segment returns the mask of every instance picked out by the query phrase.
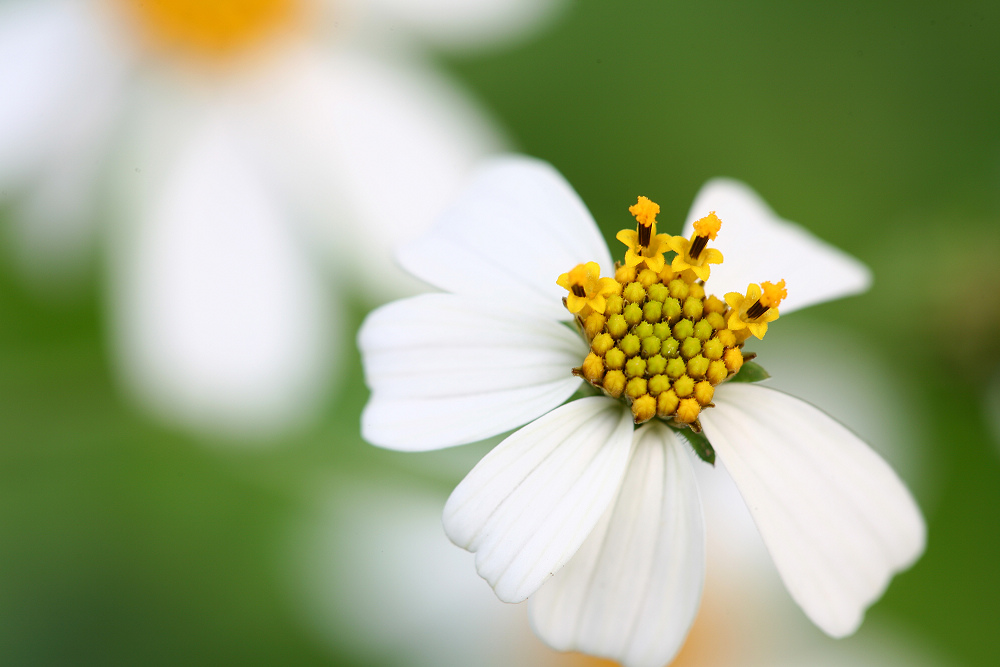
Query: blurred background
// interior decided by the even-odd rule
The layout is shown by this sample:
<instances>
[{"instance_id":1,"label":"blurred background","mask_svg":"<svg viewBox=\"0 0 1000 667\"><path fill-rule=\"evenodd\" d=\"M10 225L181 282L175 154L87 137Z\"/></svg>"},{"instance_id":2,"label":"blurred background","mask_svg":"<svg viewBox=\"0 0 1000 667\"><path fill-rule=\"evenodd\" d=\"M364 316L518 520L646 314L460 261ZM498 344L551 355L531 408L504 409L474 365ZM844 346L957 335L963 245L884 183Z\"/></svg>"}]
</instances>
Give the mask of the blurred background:
<instances>
[{"instance_id":1,"label":"blurred background","mask_svg":"<svg viewBox=\"0 0 1000 667\"><path fill-rule=\"evenodd\" d=\"M720 474L704 480L710 554L706 599L678 665L995 665L1000 663L1000 80L1000 4L988 2L688 3L574 0L314 0L0 0L0 665L356 665L360 666L601 665L602 661L551 652L530 634L523 607L502 605L475 574L471 556L446 542L439 515L448 493L492 443L412 456L379 450L362 442L357 421L367 396L353 335L372 306L419 289L391 265L391 248L427 226L479 158L512 149L550 161L580 193L610 242L639 193L660 203L662 231L678 233L694 194L709 177L745 180L779 213L867 262L876 277L871 292L783 317L758 352L775 385L806 397L850 425L891 461L916 494L930 527L927 554L896 578L857 636L835 643L809 624L783 591L741 504Z\"/></svg>"}]
</instances>

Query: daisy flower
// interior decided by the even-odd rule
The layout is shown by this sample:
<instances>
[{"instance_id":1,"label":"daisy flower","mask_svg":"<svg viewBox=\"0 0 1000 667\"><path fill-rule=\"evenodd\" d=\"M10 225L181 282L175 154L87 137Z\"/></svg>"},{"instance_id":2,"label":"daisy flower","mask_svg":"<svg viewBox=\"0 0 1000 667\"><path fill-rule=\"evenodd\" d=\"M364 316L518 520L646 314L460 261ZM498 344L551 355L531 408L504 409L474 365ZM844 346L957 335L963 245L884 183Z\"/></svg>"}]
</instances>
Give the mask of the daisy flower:
<instances>
[{"instance_id":1,"label":"daisy flower","mask_svg":"<svg viewBox=\"0 0 1000 667\"><path fill-rule=\"evenodd\" d=\"M782 313L866 289L871 279L864 265L779 218L745 185L723 179L706 184L694 203L682 240L657 238L652 204L637 203L635 235L622 239L634 259L616 264L580 198L551 166L529 159L510 158L488 165L431 232L399 253L402 266L443 292L396 301L371 313L358 336L371 396L362 416L362 433L371 443L413 452L468 443L518 428L481 461L451 494L444 511L444 530L454 543L474 553L476 569L503 602L530 601L532 627L549 646L612 658L630 667L663 666L678 652L697 610L704 577L704 529L693 465L721 459L745 501L788 592L813 622L832 637L852 634L894 573L910 565L924 549L925 527L917 505L892 469L851 431L808 403L752 382L767 376L743 346ZM587 270L589 261L613 272L614 290ZM699 262L715 234L719 262ZM662 252L683 248L679 264L649 249L655 243ZM569 312L570 294L585 301L576 313Z\"/></svg>"},{"instance_id":2,"label":"daisy flower","mask_svg":"<svg viewBox=\"0 0 1000 667\"><path fill-rule=\"evenodd\" d=\"M415 235L451 199L473 162L500 144L492 127L457 89L421 63L417 42L464 45L515 34L538 22L557 3L516 0L464 3L445 0L17 0L0 6L0 196L10 204L14 257L26 273L40 279L61 271L72 279L97 239L108 247L111 323L121 372L129 386L157 412L191 426L247 434L284 427L312 406L336 358L338 307L325 273L342 270L352 289L377 299L398 295L389 241Z\"/></svg>"}]
</instances>

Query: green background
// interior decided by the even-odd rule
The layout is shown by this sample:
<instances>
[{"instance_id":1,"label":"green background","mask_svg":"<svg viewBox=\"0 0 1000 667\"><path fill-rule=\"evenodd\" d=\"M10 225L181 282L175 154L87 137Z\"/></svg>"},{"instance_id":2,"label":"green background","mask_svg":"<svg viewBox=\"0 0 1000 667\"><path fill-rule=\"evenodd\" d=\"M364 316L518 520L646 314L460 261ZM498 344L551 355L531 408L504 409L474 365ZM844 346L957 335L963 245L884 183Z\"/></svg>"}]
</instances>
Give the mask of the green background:
<instances>
[{"instance_id":1,"label":"green background","mask_svg":"<svg viewBox=\"0 0 1000 667\"><path fill-rule=\"evenodd\" d=\"M675 232L700 184L714 175L732 176L750 183L778 212L864 260L875 272L875 287L865 295L809 309L798 316L812 324L852 328L900 376L910 413L921 421L912 446L922 451L935 488L933 501L921 497L930 531L927 552L914 568L898 577L868 618L891 619L965 666L1000 664L1000 446L989 429L986 392L1000 365L1000 3L841 2L837 3L572 2L561 21L522 44L485 53L439 53L434 56L496 116L520 150L552 162L577 189L609 237L628 221L625 208L640 192L660 203L665 230ZM279 577L282 535L307 504L302 488L319 475L405 470L411 459L374 450L361 442L357 424L364 398L359 360L345 340L346 368L318 423L258 450L208 442L157 425L134 407L111 377L99 260L77 298L39 299L5 262L0 275L0 665L350 664L303 631ZM352 327L372 304L353 301ZM455 480L443 475L426 482L446 490Z\"/></svg>"}]
</instances>

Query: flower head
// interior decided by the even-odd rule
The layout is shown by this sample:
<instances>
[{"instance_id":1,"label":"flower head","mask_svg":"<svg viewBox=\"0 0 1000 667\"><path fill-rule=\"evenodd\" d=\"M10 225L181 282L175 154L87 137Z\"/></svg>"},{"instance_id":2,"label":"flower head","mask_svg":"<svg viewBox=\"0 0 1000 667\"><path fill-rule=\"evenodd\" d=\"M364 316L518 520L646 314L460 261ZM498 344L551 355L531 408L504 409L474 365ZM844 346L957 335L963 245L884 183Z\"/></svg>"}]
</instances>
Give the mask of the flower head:
<instances>
[{"instance_id":1,"label":"flower head","mask_svg":"<svg viewBox=\"0 0 1000 667\"><path fill-rule=\"evenodd\" d=\"M705 211L719 211L727 221L727 239L747 239L752 260L727 276L716 267L709 284L690 265L678 271L644 253L639 262L617 264L614 274L622 292L605 295L605 310L584 315L560 295L579 287L578 299L591 299L595 277L587 265L612 266L605 245L578 197L548 164L510 157L486 167L436 229L400 254L403 265L418 276L449 293L419 296L382 307L369 315L358 337L372 394L362 418L363 435L376 445L405 450L431 449L475 441L528 423L494 448L456 488L445 507L444 526L452 542L476 554L476 569L504 602L531 600L532 627L550 646L613 658L630 667L654 667L668 663L680 647L696 612L704 574L704 531L693 465L719 456L737 484L788 589L807 615L828 634L841 637L856 630L865 608L881 594L893 573L911 564L924 547L924 524L914 501L888 465L851 432L806 402L752 383L767 375L744 354L745 333L784 299L782 282L741 298L736 324L731 325L733 306L713 295L747 281L746 275L778 271L793 288L785 311L862 289L869 280L864 266L777 217L745 186L721 180L707 185L695 202L696 237L711 240L719 227ZM648 228L647 250L656 236L653 208L639 200L635 232ZM468 210L490 211L480 224L469 224ZM582 388L592 395L565 402ZM740 246L733 244L726 255L739 258Z\"/></svg>"}]
</instances>

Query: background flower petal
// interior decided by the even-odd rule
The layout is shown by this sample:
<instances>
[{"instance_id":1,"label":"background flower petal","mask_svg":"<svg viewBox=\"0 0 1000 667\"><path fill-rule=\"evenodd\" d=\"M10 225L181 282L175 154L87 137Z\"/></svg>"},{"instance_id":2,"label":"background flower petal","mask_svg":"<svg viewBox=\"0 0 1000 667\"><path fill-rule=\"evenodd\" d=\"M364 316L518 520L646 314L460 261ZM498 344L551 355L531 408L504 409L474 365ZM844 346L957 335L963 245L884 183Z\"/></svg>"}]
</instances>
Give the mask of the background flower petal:
<instances>
[{"instance_id":1,"label":"background flower petal","mask_svg":"<svg viewBox=\"0 0 1000 667\"><path fill-rule=\"evenodd\" d=\"M690 211L683 232L686 237L692 234L694 221L714 210L723 222L722 228L712 245L723 252L725 262L713 268L707 287L709 292L719 296L730 291L744 293L748 284L786 279L788 295L779 308L782 314L811 305L865 291L871 286L871 271L857 259L817 238L800 226L782 219L748 186L738 181L720 178L708 181L699 192Z\"/></svg>"},{"instance_id":2,"label":"background flower petal","mask_svg":"<svg viewBox=\"0 0 1000 667\"><path fill-rule=\"evenodd\" d=\"M304 47L288 52L247 94L248 119L262 164L306 223L305 230L338 269L349 288L382 300L423 291L426 286L399 268L395 255L397 248L423 234L457 194L477 162L504 144L484 112L454 83L413 57L403 62L344 47L332 51Z\"/></svg>"},{"instance_id":3,"label":"background flower petal","mask_svg":"<svg viewBox=\"0 0 1000 667\"><path fill-rule=\"evenodd\" d=\"M546 23L569 3L565 0L479 0L472 2L465 0L424 0L417 2L410 0L366 0L358 3L357 9L362 16L377 23L384 33L386 23L400 24L404 32L413 33L442 45L453 47L482 47L483 43L525 38Z\"/></svg>"},{"instance_id":4,"label":"background flower petal","mask_svg":"<svg viewBox=\"0 0 1000 667\"><path fill-rule=\"evenodd\" d=\"M613 265L604 239L582 201L560 174L547 163L529 158L509 156L488 162L475 174L467 188L426 235L401 249L399 257L405 269L438 288L460 294L487 294L498 301L516 304L523 309L530 308L555 319L572 318L560 302L566 291L556 285L557 277L581 263L598 261L605 276L613 275Z\"/></svg>"},{"instance_id":5,"label":"background flower petal","mask_svg":"<svg viewBox=\"0 0 1000 667\"><path fill-rule=\"evenodd\" d=\"M80 104L85 107L103 92L99 86L96 91L90 88L108 73L102 71L111 65L97 40L101 34L92 12L82 8L79 3L53 1L8 3L0 9L0 99L0 185L6 187L24 179L42 166L40 162L59 149L59 137L81 123Z\"/></svg>"},{"instance_id":6,"label":"background flower petal","mask_svg":"<svg viewBox=\"0 0 1000 667\"><path fill-rule=\"evenodd\" d=\"M615 660L628 667L661 667L671 661L684 642L699 607L705 569L705 535L698 490L691 461L684 444L664 425L653 421L635 432L632 456L616 500L574 557L531 598L529 613L534 630L542 639L558 651L574 650Z\"/></svg>"},{"instance_id":7,"label":"background flower petal","mask_svg":"<svg viewBox=\"0 0 1000 667\"><path fill-rule=\"evenodd\" d=\"M16 262L37 286L66 288L66 279L77 280L91 248L97 178L105 167L106 143L116 119L129 58L93 11L78 3L58 1L8 3L0 9L0 120L0 200L11 198L16 202L9 226Z\"/></svg>"},{"instance_id":8,"label":"background flower petal","mask_svg":"<svg viewBox=\"0 0 1000 667\"><path fill-rule=\"evenodd\" d=\"M865 609L883 593L892 574L911 565L924 549L925 527L918 506L893 470L868 446L839 423L808 403L771 389L749 384L726 384L715 393L716 407L701 416L705 432L735 481L788 590L810 619L828 634L839 637L853 633L861 623Z\"/></svg>"},{"instance_id":9,"label":"background flower petal","mask_svg":"<svg viewBox=\"0 0 1000 667\"><path fill-rule=\"evenodd\" d=\"M173 135L168 125L161 126L160 141L184 140L174 152L161 147L138 158L142 167L128 191L134 224L120 230L112 272L117 341L121 348L123 373L141 397L162 415L198 428L241 435L262 435L284 428L315 406L332 363L330 340L335 338L330 308L333 304L281 210L243 152L224 115L214 114L187 134Z\"/></svg>"},{"instance_id":10,"label":"background flower petal","mask_svg":"<svg viewBox=\"0 0 1000 667\"><path fill-rule=\"evenodd\" d=\"M454 490L444 509L444 525L447 535L457 545L476 553L476 569L504 602L519 602L531 595L573 556L598 522L619 489L631 448L633 425L630 411L619 403L604 397L591 397L574 401L553 411L511 435L487 455Z\"/></svg>"},{"instance_id":11,"label":"background flower petal","mask_svg":"<svg viewBox=\"0 0 1000 667\"><path fill-rule=\"evenodd\" d=\"M427 294L385 305L368 316L357 338L364 358L367 383L373 394L361 417L364 438L383 447L412 451L432 449L472 442L503 433L534 419L566 401L583 382L570 372L583 361L587 350L579 335L559 322L535 318L513 310L496 307L487 300L441 294Z\"/></svg>"}]
</instances>

